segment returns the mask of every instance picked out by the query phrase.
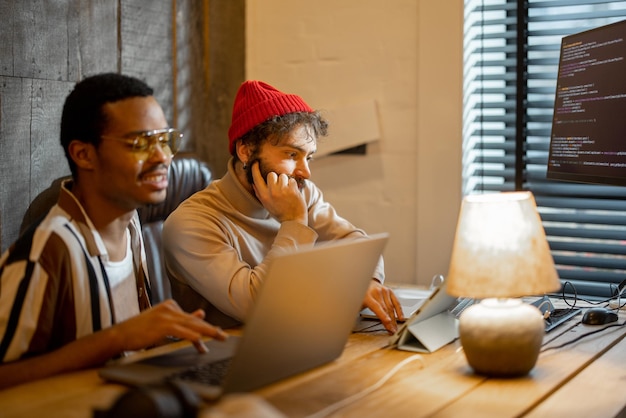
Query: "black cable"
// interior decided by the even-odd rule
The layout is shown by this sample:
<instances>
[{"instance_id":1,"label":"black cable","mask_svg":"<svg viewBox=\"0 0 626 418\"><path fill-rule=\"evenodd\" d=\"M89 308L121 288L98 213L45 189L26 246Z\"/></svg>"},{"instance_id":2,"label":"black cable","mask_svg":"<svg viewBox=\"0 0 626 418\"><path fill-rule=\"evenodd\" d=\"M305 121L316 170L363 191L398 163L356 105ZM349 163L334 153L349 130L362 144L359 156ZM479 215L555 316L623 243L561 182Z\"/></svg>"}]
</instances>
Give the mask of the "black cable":
<instances>
[{"instance_id":1,"label":"black cable","mask_svg":"<svg viewBox=\"0 0 626 418\"><path fill-rule=\"evenodd\" d=\"M617 291L614 291L614 284L610 283L611 292L612 296L609 298L601 300L591 300L579 297L576 290L575 286L569 281L565 281L562 288L560 295L553 294L554 297L558 297L564 301L568 306L572 308L576 307L577 301L581 301L594 306L600 305L608 303L612 300L619 297L626 296L624 294L626 291L626 279L617 286ZM566 295L565 291L567 286L571 287L574 296L570 296ZM573 299L575 301L571 305L569 301Z\"/></svg>"},{"instance_id":2,"label":"black cable","mask_svg":"<svg viewBox=\"0 0 626 418\"><path fill-rule=\"evenodd\" d=\"M540 353L547 352L545 351L562 348L569 345L579 341L589 336L596 334L605 330L609 328L616 327L621 327L626 325L626 321L622 322L624 323L618 324L614 324L608 325L599 329L580 335L574 339L561 344L560 345L548 347L541 350Z\"/></svg>"}]
</instances>

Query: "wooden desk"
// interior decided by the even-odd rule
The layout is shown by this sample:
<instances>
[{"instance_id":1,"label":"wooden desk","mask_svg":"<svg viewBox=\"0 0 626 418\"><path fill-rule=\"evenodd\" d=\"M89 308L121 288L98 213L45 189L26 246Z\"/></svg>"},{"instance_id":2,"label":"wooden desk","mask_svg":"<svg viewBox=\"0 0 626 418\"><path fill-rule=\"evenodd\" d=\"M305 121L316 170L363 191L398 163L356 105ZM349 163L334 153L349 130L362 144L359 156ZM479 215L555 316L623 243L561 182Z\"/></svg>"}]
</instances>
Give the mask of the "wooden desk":
<instances>
[{"instance_id":1,"label":"wooden desk","mask_svg":"<svg viewBox=\"0 0 626 418\"><path fill-rule=\"evenodd\" d=\"M335 412L332 416L353 417L456 417L460 416L503 417L603 417L626 416L626 326L611 328L562 348L542 352L536 366L527 377L516 379L493 379L475 375L470 370L457 340L432 354L420 355L403 367L378 389ZM378 326L373 332L352 334L341 358L330 364L266 387L255 392L287 417L304 417L315 413L330 405L366 390L384 376L399 363L416 354L387 348L389 336ZM92 417L93 408L108 408L126 388L122 386L103 382L94 369L30 383L0 392L0 417ZM546 335L543 347L556 346L598 328L580 324L580 315ZM620 312L619 324L626 322L626 312Z\"/></svg>"}]
</instances>

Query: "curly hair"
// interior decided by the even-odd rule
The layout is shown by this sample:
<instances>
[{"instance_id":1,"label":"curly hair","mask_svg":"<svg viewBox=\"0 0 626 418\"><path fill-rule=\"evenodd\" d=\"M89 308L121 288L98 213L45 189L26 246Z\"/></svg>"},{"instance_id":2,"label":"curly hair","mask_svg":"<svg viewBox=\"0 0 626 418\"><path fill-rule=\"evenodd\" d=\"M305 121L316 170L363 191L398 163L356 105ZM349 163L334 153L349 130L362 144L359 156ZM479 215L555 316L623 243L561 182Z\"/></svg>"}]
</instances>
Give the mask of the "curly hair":
<instances>
[{"instance_id":1,"label":"curly hair","mask_svg":"<svg viewBox=\"0 0 626 418\"><path fill-rule=\"evenodd\" d=\"M313 134L310 138L311 141L316 140L321 137L328 135L328 121L324 119L318 110L313 112L299 112L289 113L279 116L275 116L257 125L239 139L243 143L256 150L266 141L270 141L271 144L276 145L283 139L297 128L303 125L308 127ZM239 160L236 151L234 155L235 160Z\"/></svg>"}]
</instances>

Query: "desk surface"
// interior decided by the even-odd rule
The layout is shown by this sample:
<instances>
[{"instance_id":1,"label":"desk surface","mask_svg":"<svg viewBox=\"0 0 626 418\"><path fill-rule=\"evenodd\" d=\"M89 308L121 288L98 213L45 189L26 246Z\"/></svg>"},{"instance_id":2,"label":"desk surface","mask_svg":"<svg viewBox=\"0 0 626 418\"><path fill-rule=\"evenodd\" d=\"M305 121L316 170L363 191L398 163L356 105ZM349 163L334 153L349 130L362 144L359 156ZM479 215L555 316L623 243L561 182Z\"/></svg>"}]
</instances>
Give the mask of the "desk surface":
<instances>
[{"instance_id":1,"label":"desk surface","mask_svg":"<svg viewBox=\"0 0 626 418\"><path fill-rule=\"evenodd\" d=\"M356 394L367 393L362 397L329 416L356 417L378 417L382 416L409 417L435 416L528 417L603 417L626 416L626 326L612 327L562 348L542 351L536 366L527 377L515 379L494 379L472 374L457 340L434 353L420 355L388 348L389 336L378 326L366 331L351 336L342 356L334 362L254 392L287 417L305 417ZM97 370L86 370L43 380L0 391L0 415L8 417L92 417L94 408L106 409L127 389L122 386L104 382L97 376ZM545 335L544 348L559 345L599 328L580 324L580 315ZM412 359L375 390L367 391L397 365L408 358ZM626 312L621 311L619 324L626 322ZM205 416L214 405L207 408L201 415Z\"/></svg>"}]
</instances>

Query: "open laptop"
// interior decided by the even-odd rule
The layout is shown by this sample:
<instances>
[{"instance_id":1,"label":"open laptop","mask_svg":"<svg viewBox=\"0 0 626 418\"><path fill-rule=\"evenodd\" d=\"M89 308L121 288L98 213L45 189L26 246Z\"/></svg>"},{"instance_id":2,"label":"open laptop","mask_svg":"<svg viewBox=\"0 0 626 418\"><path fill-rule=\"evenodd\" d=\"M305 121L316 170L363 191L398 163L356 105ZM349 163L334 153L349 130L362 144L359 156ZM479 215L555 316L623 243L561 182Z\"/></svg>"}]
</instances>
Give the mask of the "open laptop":
<instances>
[{"instance_id":1,"label":"open laptop","mask_svg":"<svg viewBox=\"0 0 626 418\"><path fill-rule=\"evenodd\" d=\"M208 340L209 353L199 355L191 344L173 352L131 362L125 361L108 365L98 372L104 379L130 385L140 385L160 383L170 379L184 382L205 399L214 399L226 393L250 391L279 380L330 362L340 356L355 324L376 265L388 239L387 233L358 239L344 239L301 249L277 256L269 264L264 284L260 291L252 312L243 329L241 337L229 337L226 342ZM224 366L227 370L224 380L220 382L210 379L205 382L198 381L198 376L204 372L208 364Z\"/></svg>"}]
</instances>

